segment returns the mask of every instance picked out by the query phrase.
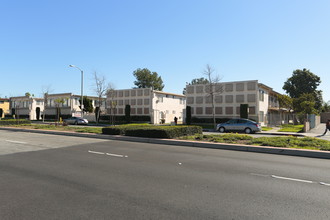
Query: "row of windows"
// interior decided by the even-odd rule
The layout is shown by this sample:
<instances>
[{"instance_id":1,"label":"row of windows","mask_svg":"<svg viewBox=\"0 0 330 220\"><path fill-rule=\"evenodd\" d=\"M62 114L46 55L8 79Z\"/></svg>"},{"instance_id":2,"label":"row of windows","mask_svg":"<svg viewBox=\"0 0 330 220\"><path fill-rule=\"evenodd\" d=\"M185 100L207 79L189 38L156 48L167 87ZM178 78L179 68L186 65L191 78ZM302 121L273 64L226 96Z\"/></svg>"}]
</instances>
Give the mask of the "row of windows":
<instances>
[{"instance_id":1,"label":"row of windows","mask_svg":"<svg viewBox=\"0 0 330 220\"><path fill-rule=\"evenodd\" d=\"M256 102L256 95L254 94L248 94L246 95L235 95L237 96L231 95L226 95L224 96L220 95L216 95L214 98L214 103L239 103L252 102ZM200 96L198 97L187 97L187 104L211 104L212 102L212 97L210 96ZM224 97L224 101L223 99ZM235 97L235 101L234 99Z\"/></svg>"},{"instance_id":2,"label":"row of windows","mask_svg":"<svg viewBox=\"0 0 330 220\"><path fill-rule=\"evenodd\" d=\"M128 97L132 96L130 97L141 96L149 96L150 94L150 90L148 89L138 89L136 90L125 90L113 91L114 95L114 97Z\"/></svg>"},{"instance_id":3,"label":"row of windows","mask_svg":"<svg viewBox=\"0 0 330 220\"><path fill-rule=\"evenodd\" d=\"M133 115L148 115L150 112L149 108L130 108L131 112L129 112ZM123 108L117 108L115 109L108 109L108 113L116 114L121 115L123 115L125 113L125 109ZM110 112L111 111L113 112Z\"/></svg>"},{"instance_id":4,"label":"row of windows","mask_svg":"<svg viewBox=\"0 0 330 220\"><path fill-rule=\"evenodd\" d=\"M211 87L212 86L205 84L207 85L188 86L187 87L187 94L202 93L209 93L212 89L213 91L214 92L221 92L226 91L224 92L243 91L247 91L245 90L251 91L256 90L256 82L249 82L245 83L244 82L240 83L225 83L217 84Z\"/></svg>"},{"instance_id":5,"label":"row of windows","mask_svg":"<svg viewBox=\"0 0 330 220\"><path fill-rule=\"evenodd\" d=\"M239 115L240 113L240 107L215 107L215 114L220 115ZM203 114L209 115L213 114L213 108L211 107L192 107L191 109L191 113L194 115L205 115ZM253 115L256 114L256 109L254 106L250 106L252 107L249 107L249 114Z\"/></svg>"}]
</instances>

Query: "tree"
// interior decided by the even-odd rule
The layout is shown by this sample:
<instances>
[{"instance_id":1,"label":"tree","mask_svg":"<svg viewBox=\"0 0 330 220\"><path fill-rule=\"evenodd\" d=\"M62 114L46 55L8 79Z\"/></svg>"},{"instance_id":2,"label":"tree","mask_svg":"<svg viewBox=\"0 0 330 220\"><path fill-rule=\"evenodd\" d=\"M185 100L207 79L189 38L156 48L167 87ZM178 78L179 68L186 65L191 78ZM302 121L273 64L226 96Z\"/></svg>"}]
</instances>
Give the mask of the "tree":
<instances>
[{"instance_id":1,"label":"tree","mask_svg":"<svg viewBox=\"0 0 330 220\"><path fill-rule=\"evenodd\" d=\"M186 109L186 124L189 125L191 124L191 106L187 106Z\"/></svg>"},{"instance_id":2,"label":"tree","mask_svg":"<svg viewBox=\"0 0 330 220\"><path fill-rule=\"evenodd\" d=\"M125 108L125 117L126 123L130 123L131 119L131 114L130 116L131 112L131 106L130 105L126 105Z\"/></svg>"},{"instance_id":3,"label":"tree","mask_svg":"<svg viewBox=\"0 0 330 220\"><path fill-rule=\"evenodd\" d=\"M326 102L324 102L322 106L322 112L330 112L330 101Z\"/></svg>"},{"instance_id":4,"label":"tree","mask_svg":"<svg viewBox=\"0 0 330 220\"><path fill-rule=\"evenodd\" d=\"M291 98L298 98L303 94L312 94L314 97L315 106L313 107L318 111L320 111L322 106L322 91L317 89L321 82L320 77L316 75L308 70L304 68L303 70L298 69L294 71L293 72L292 76L285 82L283 88L286 92Z\"/></svg>"},{"instance_id":5,"label":"tree","mask_svg":"<svg viewBox=\"0 0 330 220\"><path fill-rule=\"evenodd\" d=\"M42 116L43 118L43 122L45 122L45 113L48 106L48 96L51 91L51 86L49 85L47 86L42 88L42 91L44 99L44 105L43 116Z\"/></svg>"},{"instance_id":6,"label":"tree","mask_svg":"<svg viewBox=\"0 0 330 220\"><path fill-rule=\"evenodd\" d=\"M108 90L108 86L106 84L106 78L103 76L98 76L97 72L94 72L95 87L94 90L97 95L98 99L97 105L95 109L96 122L98 125L101 111L102 102L105 95L106 95L106 91Z\"/></svg>"},{"instance_id":7,"label":"tree","mask_svg":"<svg viewBox=\"0 0 330 220\"><path fill-rule=\"evenodd\" d=\"M117 103L115 100L116 94L116 92L113 85L111 84L109 84L108 89L106 93L107 93L107 100L109 104L110 109L109 110L110 120L110 124L114 125L115 123L115 119Z\"/></svg>"},{"instance_id":8,"label":"tree","mask_svg":"<svg viewBox=\"0 0 330 220\"><path fill-rule=\"evenodd\" d=\"M93 110L92 100L90 100L87 96L83 96L83 107L84 107L83 111L86 112L92 113L94 109ZM81 100L79 100L80 104L81 105ZM81 106L79 107L81 108Z\"/></svg>"},{"instance_id":9,"label":"tree","mask_svg":"<svg viewBox=\"0 0 330 220\"><path fill-rule=\"evenodd\" d=\"M60 121L61 109L60 110L61 104L66 103L64 102L68 99L64 98L58 98L54 100L55 105L57 112L57 121Z\"/></svg>"},{"instance_id":10,"label":"tree","mask_svg":"<svg viewBox=\"0 0 330 220\"><path fill-rule=\"evenodd\" d=\"M221 85L219 84L220 82L220 78L218 75L214 76L213 77L215 70L208 64L207 64L203 72L203 74L207 76L208 81L205 91L206 92L208 97L210 97L211 100L212 110L213 121L214 129L216 129L215 109L214 98L215 100L215 95L218 94L222 93L223 89Z\"/></svg>"},{"instance_id":11,"label":"tree","mask_svg":"<svg viewBox=\"0 0 330 220\"><path fill-rule=\"evenodd\" d=\"M157 72L152 72L146 68L142 69L139 68L133 72L134 77L135 75L136 81L134 81L134 83L137 87L138 88L151 88L155 90L162 91L165 85L164 85L161 77L159 76L158 76Z\"/></svg>"},{"instance_id":12,"label":"tree","mask_svg":"<svg viewBox=\"0 0 330 220\"><path fill-rule=\"evenodd\" d=\"M278 103L279 101L279 106L280 108L284 108L288 111L290 112L293 108L293 99L287 95L285 95L279 94L278 96L277 94Z\"/></svg>"},{"instance_id":13,"label":"tree","mask_svg":"<svg viewBox=\"0 0 330 220\"><path fill-rule=\"evenodd\" d=\"M203 77L199 78L197 78L193 79L190 83L185 83L188 85L203 84L208 84L209 82L209 80ZM186 92L186 88L183 89L183 93L185 96Z\"/></svg>"}]
</instances>

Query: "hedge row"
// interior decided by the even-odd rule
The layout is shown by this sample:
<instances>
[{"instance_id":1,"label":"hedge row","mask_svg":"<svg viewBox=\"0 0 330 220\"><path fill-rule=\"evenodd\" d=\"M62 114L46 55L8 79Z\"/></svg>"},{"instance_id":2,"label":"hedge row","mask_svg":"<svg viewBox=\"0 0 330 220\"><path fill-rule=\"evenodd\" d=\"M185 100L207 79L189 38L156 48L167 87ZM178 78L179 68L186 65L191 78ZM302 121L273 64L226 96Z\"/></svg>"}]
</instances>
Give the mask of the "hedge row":
<instances>
[{"instance_id":1,"label":"hedge row","mask_svg":"<svg viewBox=\"0 0 330 220\"><path fill-rule=\"evenodd\" d=\"M150 125L132 126L122 125L124 126L106 127L102 129L102 134L117 135L122 135L138 137L159 138L173 138L183 136L187 136L197 134L202 134L202 128L199 126L156 126Z\"/></svg>"},{"instance_id":2,"label":"hedge row","mask_svg":"<svg viewBox=\"0 0 330 220\"><path fill-rule=\"evenodd\" d=\"M150 122L151 120L150 116L143 115L139 116L132 116L131 114L130 119L130 121L143 122ZM118 122L126 122L126 120L125 115L119 115L121 116L115 115L117 116L114 116L115 121ZM110 116L108 115L101 115L100 118L100 120L104 121L108 121L110 120Z\"/></svg>"},{"instance_id":3,"label":"hedge row","mask_svg":"<svg viewBox=\"0 0 330 220\"><path fill-rule=\"evenodd\" d=\"M24 124L31 124L31 121L30 120L22 119L17 119L19 120L15 119L8 119L3 120L0 120L0 126L9 125Z\"/></svg>"}]
</instances>

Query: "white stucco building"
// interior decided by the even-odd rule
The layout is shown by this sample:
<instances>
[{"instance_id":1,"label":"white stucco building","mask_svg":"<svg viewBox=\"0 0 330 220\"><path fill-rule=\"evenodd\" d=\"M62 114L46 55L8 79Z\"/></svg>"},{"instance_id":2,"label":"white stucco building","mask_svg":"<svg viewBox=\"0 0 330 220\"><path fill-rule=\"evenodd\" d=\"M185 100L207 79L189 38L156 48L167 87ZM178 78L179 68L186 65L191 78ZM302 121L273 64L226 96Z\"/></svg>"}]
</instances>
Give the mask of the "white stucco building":
<instances>
[{"instance_id":1,"label":"white stucco building","mask_svg":"<svg viewBox=\"0 0 330 220\"><path fill-rule=\"evenodd\" d=\"M216 84L213 89L214 93L215 114L216 118L240 118L240 104L248 104L249 118L254 120L264 125L268 124L273 115L279 114L279 106L277 98L277 92L273 91L273 89L263 84L258 82L258 80L252 80L248 81L225 82ZM186 90L187 106L191 106L192 117L201 118L211 118L213 114L211 97L208 93L210 87L206 84L198 84L196 85L187 85Z\"/></svg>"},{"instance_id":2,"label":"white stucco building","mask_svg":"<svg viewBox=\"0 0 330 220\"><path fill-rule=\"evenodd\" d=\"M131 116L149 116L152 124L158 124L162 122L166 123L170 123L174 121L174 117L177 117L179 123L182 123L184 117L185 103L185 96L183 95L164 92L153 90L149 88L139 88L137 89L132 89L114 90L112 94L108 94L107 99L107 107L109 115L113 111L118 116L125 115L125 106L130 104L131 112Z\"/></svg>"},{"instance_id":3,"label":"white stucco building","mask_svg":"<svg viewBox=\"0 0 330 220\"><path fill-rule=\"evenodd\" d=\"M17 118L23 119L36 120L41 118L42 113L44 109L44 106L43 99L26 96L20 96L18 97L11 97L10 100L10 109L11 115L13 115Z\"/></svg>"},{"instance_id":4,"label":"white stucco building","mask_svg":"<svg viewBox=\"0 0 330 220\"><path fill-rule=\"evenodd\" d=\"M58 105L60 109L61 115L65 115L67 117L74 115L81 115L80 102L81 96L70 93L62 93L58 94L48 94L47 99L47 104L45 112L47 120L47 116L53 116L57 115L57 105ZM91 96L87 96L88 99L92 100L92 104L94 109L98 106L98 97ZM105 113L105 108L106 104L105 102L105 98L102 98L101 108L101 112ZM57 104L55 100L59 100L57 99L61 99L65 102L63 103ZM93 116L88 118L90 120L95 120L94 117L94 113ZM88 117L89 114L85 114L84 117Z\"/></svg>"}]
</instances>

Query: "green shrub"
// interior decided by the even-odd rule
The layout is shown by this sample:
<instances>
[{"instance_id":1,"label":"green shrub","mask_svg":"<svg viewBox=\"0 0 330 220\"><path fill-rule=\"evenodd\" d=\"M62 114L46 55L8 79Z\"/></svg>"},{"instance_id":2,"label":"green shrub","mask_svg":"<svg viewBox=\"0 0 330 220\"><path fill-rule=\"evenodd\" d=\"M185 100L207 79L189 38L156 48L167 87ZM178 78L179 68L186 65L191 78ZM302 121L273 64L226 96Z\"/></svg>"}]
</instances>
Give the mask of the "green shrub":
<instances>
[{"instance_id":1,"label":"green shrub","mask_svg":"<svg viewBox=\"0 0 330 220\"><path fill-rule=\"evenodd\" d=\"M103 128L102 131L103 134L118 135L122 135L139 137L158 138L172 138L197 134L202 134L202 128L198 126L164 126L144 125L123 125L119 126L115 126Z\"/></svg>"},{"instance_id":2,"label":"green shrub","mask_svg":"<svg viewBox=\"0 0 330 220\"><path fill-rule=\"evenodd\" d=\"M12 125L23 124L31 124L31 121L26 119L7 119L3 120L0 120L0 126Z\"/></svg>"}]
</instances>

